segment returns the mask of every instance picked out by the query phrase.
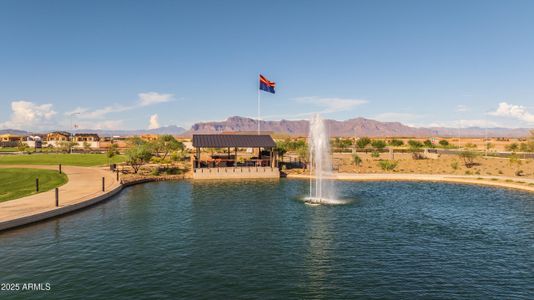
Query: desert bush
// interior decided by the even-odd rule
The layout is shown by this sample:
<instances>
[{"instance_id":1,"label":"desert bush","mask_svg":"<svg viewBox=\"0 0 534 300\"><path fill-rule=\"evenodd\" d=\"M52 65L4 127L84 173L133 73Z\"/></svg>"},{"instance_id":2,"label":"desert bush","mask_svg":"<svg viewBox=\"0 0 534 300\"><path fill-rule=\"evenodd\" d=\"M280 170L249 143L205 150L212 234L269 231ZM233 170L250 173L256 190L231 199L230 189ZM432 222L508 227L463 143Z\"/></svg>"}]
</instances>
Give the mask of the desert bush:
<instances>
[{"instance_id":1,"label":"desert bush","mask_svg":"<svg viewBox=\"0 0 534 300\"><path fill-rule=\"evenodd\" d=\"M440 140L439 143L441 146L445 147L449 146L449 142L446 140Z\"/></svg>"},{"instance_id":2,"label":"desert bush","mask_svg":"<svg viewBox=\"0 0 534 300\"><path fill-rule=\"evenodd\" d=\"M348 139L342 139L338 137L336 137L331 143L332 147L338 148L342 150L349 148L351 145L352 147L352 140Z\"/></svg>"},{"instance_id":3,"label":"desert bush","mask_svg":"<svg viewBox=\"0 0 534 300\"><path fill-rule=\"evenodd\" d=\"M515 173L516 176L525 176L524 171L522 170L517 170Z\"/></svg>"},{"instance_id":4,"label":"desert bush","mask_svg":"<svg viewBox=\"0 0 534 300\"><path fill-rule=\"evenodd\" d=\"M371 142L372 147L373 147L378 150L383 150L387 145L385 141L383 140L375 140Z\"/></svg>"},{"instance_id":5,"label":"desert bush","mask_svg":"<svg viewBox=\"0 0 534 300\"><path fill-rule=\"evenodd\" d=\"M380 166L382 170L387 171L391 171L395 169L397 167L398 163L397 161L389 160L383 160L379 161L379 166Z\"/></svg>"},{"instance_id":6,"label":"desert bush","mask_svg":"<svg viewBox=\"0 0 534 300\"><path fill-rule=\"evenodd\" d=\"M468 168L469 168L473 167L476 163L475 164L475 160L478 156L478 153L474 151L469 150L465 150L460 152L459 152L458 156L464 161L464 165Z\"/></svg>"},{"instance_id":7,"label":"desert bush","mask_svg":"<svg viewBox=\"0 0 534 300\"><path fill-rule=\"evenodd\" d=\"M397 139L394 139L390 140L388 144L391 146L398 147L405 145L403 144L405 143L401 140Z\"/></svg>"},{"instance_id":8,"label":"desert bush","mask_svg":"<svg viewBox=\"0 0 534 300\"><path fill-rule=\"evenodd\" d=\"M511 143L513 144L506 145L505 148L506 150L511 152L515 152L519 150L519 144L515 143Z\"/></svg>"},{"instance_id":9,"label":"desert bush","mask_svg":"<svg viewBox=\"0 0 534 300\"><path fill-rule=\"evenodd\" d=\"M469 149L476 149L477 147L478 146L472 143L468 143L464 145L464 148Z\"/></svg>"},{"instance_id":10,"label":"desert bush","mask_svg":"<svg viewBox=\"0 0 534 300\"><path fill-rule=\"evenodd\" d=\"M357 166L360 166L362 163L362 159L356 154L355 153L352 157L352 159L353 163Z\"/></svg>"},{"instance_id":11,"label":"desert bush","mask_svg":"<svg viewBox=\"0 0 534 300\"><path fill-rule=\"evenodd\" d=\"M451 166L453 170L458 170L459 166L459 164L456 160L455 162L453 162L452 161Z\"/></svg>"},{"instance_id":12,"label":"desert bush","mask_svg":"<svg viewBox=\"0 0 534 300\"><path fill-rule=\"evenodd\" d=\"M380 157L380 153L377 151L373 151L371 154L371 155L373 158L377 158Z\"/></svg>"},{"instance_id":13,"label":"desert bush","mask_svg":"<svg viewBox=\"0 0 534 300\"><path fill-rule=\"evenodd\" d=\"M363 149L368 145L371 143L371 139L367 137L360 137L356 142L357 147L361 149Z\"/></svg>"},{"instance_id":14,"label":"desert bush","mask_svg":"<svg viewBox=\"0 0 534 300\"><path fill-rule=\"evenodd\" d=\"M408 140L409 150L412 154L413 159L422 159L423 157L419 152L423 145L421 142L413 140Z\"/></svg>"},{"instance_id":15,"label":"desert bush","mask_svg":"<svg viewBox=\"0 0 534 300\"><path fill-rule=\"evenodd\" d=\"M509 161L510 165L514 165L514 164L518 165L522 165L522 163L518 155L514 153L511 156L510 154Z\"/></svg>"}]
</instances>

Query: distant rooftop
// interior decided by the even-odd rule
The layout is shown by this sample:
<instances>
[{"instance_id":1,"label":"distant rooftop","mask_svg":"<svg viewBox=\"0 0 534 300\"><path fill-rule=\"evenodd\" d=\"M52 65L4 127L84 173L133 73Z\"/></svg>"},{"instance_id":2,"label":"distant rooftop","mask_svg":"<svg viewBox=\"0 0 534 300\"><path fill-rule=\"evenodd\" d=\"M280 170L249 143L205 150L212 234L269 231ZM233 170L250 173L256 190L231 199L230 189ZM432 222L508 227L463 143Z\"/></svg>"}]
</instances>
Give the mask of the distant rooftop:
<instances>
[{"instance_id":1,"label":"distant rooftop","mask_svg":"<svg viewBox=\"0 0 534 300\"><path fill-rule=\"evenodd\" d=\"M194 134L192 141L193 147L208 148L244 147L251 148L259 147L268 148L277 146L276 144L270 135L260 134L261 135L247 134Z\"/></svg>"}]
</instances>

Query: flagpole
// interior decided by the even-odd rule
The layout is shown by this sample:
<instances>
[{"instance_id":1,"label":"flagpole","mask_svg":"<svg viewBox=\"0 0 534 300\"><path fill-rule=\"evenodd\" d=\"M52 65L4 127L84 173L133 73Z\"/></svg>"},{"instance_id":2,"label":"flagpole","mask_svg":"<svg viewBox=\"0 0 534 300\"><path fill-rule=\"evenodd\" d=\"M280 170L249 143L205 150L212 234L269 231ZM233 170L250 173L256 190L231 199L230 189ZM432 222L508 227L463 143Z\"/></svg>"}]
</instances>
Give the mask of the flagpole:
<instances>
[{"instance_id":1,"label":"flagpole","mask_svg":"<svg viewBox=\"0 0 534 300\"><path fill-rule=\"evenodd\" d=\"M258 108L258 125L257 134L260 135L260 90L258 85L258 102L257 100Z\"/></svg>"}]
</instances>

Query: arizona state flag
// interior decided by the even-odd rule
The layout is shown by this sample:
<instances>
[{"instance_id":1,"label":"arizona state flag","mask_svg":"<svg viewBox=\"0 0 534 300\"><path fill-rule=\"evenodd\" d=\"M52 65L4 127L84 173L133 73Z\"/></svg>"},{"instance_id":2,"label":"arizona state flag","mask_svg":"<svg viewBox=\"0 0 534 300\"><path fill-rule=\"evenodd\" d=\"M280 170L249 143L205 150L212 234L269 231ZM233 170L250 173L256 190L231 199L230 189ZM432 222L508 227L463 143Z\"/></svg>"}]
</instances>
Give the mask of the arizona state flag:
<instances>
[{"instance_id":1,"label":"arizona state flag","mask_svg":"<svg viewBox=\"0 0 534 300\"><path fill-rule=\"evenodd\" d=\"M268 92L275 94L275 82L272 82L268 80L262 75L260 73L259 78L260 85L259 89Z\"/></svg>"}]
</instances>

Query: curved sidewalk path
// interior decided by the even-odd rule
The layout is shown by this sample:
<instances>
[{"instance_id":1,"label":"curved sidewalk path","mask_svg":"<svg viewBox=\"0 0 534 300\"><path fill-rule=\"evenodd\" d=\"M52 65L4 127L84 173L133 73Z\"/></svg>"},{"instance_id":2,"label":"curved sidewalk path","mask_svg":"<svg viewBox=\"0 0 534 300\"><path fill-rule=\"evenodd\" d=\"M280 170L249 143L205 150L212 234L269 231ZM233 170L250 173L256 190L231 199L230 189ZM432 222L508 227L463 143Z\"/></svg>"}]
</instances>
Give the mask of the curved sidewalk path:
<instances>
[{"instance_id":1,"label":"curved sidewalk path","mask_svg":"<svg viewBox=\"0 0 534 300\"><path fill-rule=\"evenodd\" d=\"M62 166L62 170L68 177L68 183L59 187L59 206L55 207L55 189L22 198L0 202L0 231L19 226L39 221L64 214L99 202L117 193L122 189L122 185L116 179L116 174L112 172L107 168L97 167L88 167ZM58 165L0 165L0 173L2 168L21 168L58 170ZM105 191L102 193L102 177L105 177Z\"/></svg>"},{"instance_id":2,"label":"curved sidewalk path","mask_svg":"<svg viewBox=\"0 0 534 300\"><path fill-rule=\"evenodd\" d=\"M489 186L509 188L527 191L534 192L534 179L519 177L489 176L448 175L432 174L413 174L391 173L336 173L331 176L326 177L330 179L353 181L422 181L445 182L484 185ZM290 175L286 178L305 178L309 179L311 175ZM518 181L524 182L520 184Z\"/></svg>"}]
</instances>

